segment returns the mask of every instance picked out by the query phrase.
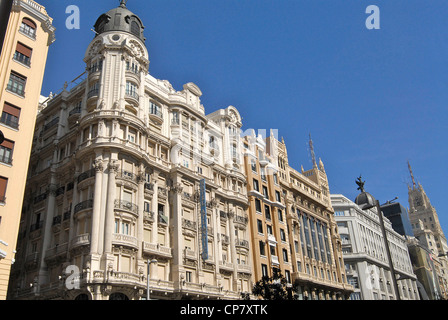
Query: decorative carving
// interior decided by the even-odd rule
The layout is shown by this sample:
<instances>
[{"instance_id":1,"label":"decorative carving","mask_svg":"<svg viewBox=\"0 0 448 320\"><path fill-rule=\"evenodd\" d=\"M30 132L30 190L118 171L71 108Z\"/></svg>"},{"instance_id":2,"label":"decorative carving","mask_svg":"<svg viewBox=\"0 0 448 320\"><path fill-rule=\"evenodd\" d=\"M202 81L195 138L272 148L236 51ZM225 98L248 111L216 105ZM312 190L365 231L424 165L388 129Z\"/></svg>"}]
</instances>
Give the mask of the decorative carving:
<instances>
[{"instance_id":1,"label":"decorative carving","mask_svg":"<svg viewBox=\"0 0 448 320\"><path fill-rule=\"evenodd\" d=\"M111 160L108 165L108 168L111 173L113 171L115 175L118 173L120 166L120 164L115 160Z\"/></svg>"},{"instance_id":2,"label":"decorative carving","mask_svg":"<svg viewBox=\"0 0 448 320\"><path fill-rule=\"evenodd\" d=\"M183 185L180 183L176 183L175 185L171 187L171 190L178 194L181 194L183 190Z\"/></svg>"},{"instance_id":3,"label":"decorative carving","mask_svg":"<svg viewBox=\"0 0 448 320\"><path fill-rule=\"evenodd\" d=\"M93 165L93 169L94 168L96 172L103 172L104 168L103 160L99 159L97 159Z\"/></svg>"},{"instance_id":4,"label":"decorative carving","mask_svg":"<svg viewBox=\"0 0 448 320\"><path fill-rule=\"evenodd\" d=\"M361 175L360 175L355 182L358 186L357 190L360 190L361 192L365 192L364 186L365 182L366 181L362 181L362 179Z\"/></svg>"}]
</instances>

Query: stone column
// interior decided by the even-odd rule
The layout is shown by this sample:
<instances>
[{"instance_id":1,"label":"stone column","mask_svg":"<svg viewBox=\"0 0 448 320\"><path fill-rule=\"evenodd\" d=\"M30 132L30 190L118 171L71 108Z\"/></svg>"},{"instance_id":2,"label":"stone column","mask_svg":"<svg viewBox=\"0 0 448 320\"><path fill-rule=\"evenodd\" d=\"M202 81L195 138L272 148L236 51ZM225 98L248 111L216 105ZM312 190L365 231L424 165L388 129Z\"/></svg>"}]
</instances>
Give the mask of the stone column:
<instances>
[{"instance_id":1,"label":"stone column","mask_svg":"<svg viewBox=\"0 0 448 320\"><path fill-rule=\"evenodd\" d=\"M180 175L176 172L173 177L173 187L171 188L173 200L172 215L173 216L171 229L172 227L173 237L172 235L173 243L172 245L173 249L173 264L172 268L174 287L176 289L181 289L181 283L184 270L183 266L183 262L184 242L182 231L182 217L181 212L182 208L181 199L181 195L183 188Z\"/></svg>"},{"instance_id":2,"label":"stone column","mask_svg":"<svg viewBox=\"0 0 448 320\"><path fill-rule=\"evenodd\" d=\"M229 207L228 215L229 227L230 244L231 252L231 257L233 265L233 286L232 290L237 292L238 290L238 279L237 274L238 276L237 270L238 266L237 261L237 257L235 243L236 239L235 238L235 231L234 220L235 212Z\"/></svg>"},{"instance_id":3,"label":"stone column","mask_svg":"<svg viewBox=\"0 0 448 320\"><path fill-rule=\"evenodd\" d=\"M151 210L154 214L153 231L152 229L151 239L151 243L156 244L157 244L158 240L158 180L159 172L155 170L154 170L152 179L151 180L153 184L153 195L151 203Z\"/></svg>"},{"instance_id":4,"label":"stone column","mask_svg":"<svg viewBox=\"0 0 448 320\"><path fill-rule=\"evenodd\" d=\"M114 225L115 215L114 210L115 202L116 184L115 179L119 169L119 165L115 159L111 159L108 165L109 174L108 175L108 191L106 207L105 227L104 238L104 250L103 261L107 264L103 267L107 268L110 261L113 261L112 250L112 238L114 231Z\"/></svg>"},{"instance_id":5,"label":"stone column","mask_svg":"<svg viewBox=\"0 0 448 320\"><path fill-rule=\"evenodd\" d=\"M45 261L46 253L50 246L52 233L51 231L55 209L55 205L56 191L57 187L55 183L56 181L55 174L51 174L49 189L48 187L48 196L46 212L44 221L45 225L42 228L42 252L40 257L39 268L39 275L38 273L39 280L39 284L47 283L48 273L48 269Z\"/></svg>"},{"instance_id":6,"label":"stone column","mask_svg":"<svg viewBox=\"0 0 448 320\"><path fill-rule=\"evenodd\" d=\"M93 165L95 172L95 182L93 204L92 216L91 237L91 245L90 250L91 258L97 260L97 259L92 256L96 255L97 256L99 252L98 250L100 225L101 205L102 205L101 201L103 173L104 168L102 160L98 158ZM98 266L97 267L94 262L91 266L93 270L96 270Z\"/></svg>"},{"instance_id":7,"label":"stone column","mask_svg":"<svg viewBox=\"0 0 448 320\"><path fill-rule=\"evenodd\" d=\"M143 166L139 170L137 177L138 188L137 203L138 207L137 230L138 249L137 262L137 270L144 269L143 252L144 216L144 194L145 174L145 170Z\"/></svg>"}]
</instances>

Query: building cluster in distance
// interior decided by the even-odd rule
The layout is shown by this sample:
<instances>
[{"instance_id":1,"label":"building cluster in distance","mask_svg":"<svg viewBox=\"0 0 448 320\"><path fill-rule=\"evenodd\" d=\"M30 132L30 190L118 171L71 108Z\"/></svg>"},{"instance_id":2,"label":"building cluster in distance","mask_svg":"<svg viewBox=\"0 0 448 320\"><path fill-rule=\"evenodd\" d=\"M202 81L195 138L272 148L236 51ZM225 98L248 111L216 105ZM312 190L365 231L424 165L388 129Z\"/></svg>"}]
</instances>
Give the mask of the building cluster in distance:
<instances>
[{"instance_id":1,"label":"building cluster in distance","mask_svg":"<svg viewBox=\"0 0 448 320\"><path fill-rule=\"evenodd\" d=\"M233 105L207 114L201 102L202 91L193 83L186 83L179 92L166 80L159 80L149 74L149 57L145 42L143 21L127 8L125 1L98 18L94 26L95 34L83 57L87 67L74 86L65 85L63 91L50 97L41 97L40 92L47 51L54 38L53 22L43 7L31 0L14 0L0 61L1 79L1 129L5 137L0 149L0 299L19 299L135 300L146 299L238 299L251 294L255 282L279 270L300 300L394 300L447 299L448 246L436 213L421 185L415 183L410 166L413 185L409 187L410 214L400 203L389 202L381 206L382 217L376 207L366 208L360 203L366 192L353 201L340 194L331 194L323 161L315 158L311 139L312 169L295 170L289 163L286 142L270 129L263 135L251 129L243 137L241 116Z\"/></svg>"}]
</instances>

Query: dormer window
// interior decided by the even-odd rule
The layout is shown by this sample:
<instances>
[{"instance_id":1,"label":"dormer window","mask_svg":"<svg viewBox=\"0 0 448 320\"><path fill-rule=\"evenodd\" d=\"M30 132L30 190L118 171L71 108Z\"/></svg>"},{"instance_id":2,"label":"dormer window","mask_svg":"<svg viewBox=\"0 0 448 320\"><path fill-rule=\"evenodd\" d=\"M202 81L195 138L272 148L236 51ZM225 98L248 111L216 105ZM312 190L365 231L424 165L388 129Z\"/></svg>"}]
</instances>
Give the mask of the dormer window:
<instances>
[{"instance_id":1,"label":"dormer window","mask_svg":"<svg viewBox=\"0 0 448 320\"><path fill-rule=\"evenodd\" d=\"M131 24L131 33L134 34L134 35L139 37L140 35L140 27L136 21L132 21Z\"/></svg>"}]
</instances>

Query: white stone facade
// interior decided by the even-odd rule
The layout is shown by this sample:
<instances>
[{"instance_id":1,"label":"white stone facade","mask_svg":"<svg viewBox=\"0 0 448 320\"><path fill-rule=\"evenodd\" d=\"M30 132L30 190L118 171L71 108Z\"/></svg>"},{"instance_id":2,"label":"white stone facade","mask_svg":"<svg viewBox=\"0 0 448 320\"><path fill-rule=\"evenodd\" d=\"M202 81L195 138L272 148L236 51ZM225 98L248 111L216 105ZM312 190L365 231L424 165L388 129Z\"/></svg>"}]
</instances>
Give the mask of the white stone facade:
<instances>
[{"instance_id":1,"label":"white stone facade","mask_svg":"<svg viewBox=\"0 0 448 320\"><path fill-rule=\"evenodd\" d=\"M352 201L340 194L331 194L331 202L335 212L335 218L338 225L338 230L342 243L342 248L348 282L354 286L354 291L350 299L371 300L397 300L397 294L394 289L388 262L386 249L376 208L362 210ZM400 300L419 300L419 296L416 283L416 277L413 271L405 238L393 230L390 221L384 217L384 222L394 267L398 281L399 296Z\"/></svg>"},{"instance_id":2,"label":"white stone facade","mask_svg":"<svg viewBox=\"0 0 448 320\"><path fill-rule=\"evenodd\" d=\"M239 299L242 292L250 292L252 287L246 210L248 201L238 133L242 125L238 110L231 106L206 115L200 99L202 93L194 83L185 84L182 91L176 91L168 81L156 79L147 73L149 63L147 49L141 39L127 32L109 31L97 35L87 48L84 60L87 66L83 81L49 100L38 116L27 184L16 262L12 278L12 299L44 298L83 299L138 299L146 297L147 277L147 262L156 259L150 266L149 283L151 298L166 299ZM206 184L207 231L208 257L203 259L201 208L199 200L199 185L203 178ZM70 268L80 271L74 289L69 286Z\"/></svg>"}]
</instances>

